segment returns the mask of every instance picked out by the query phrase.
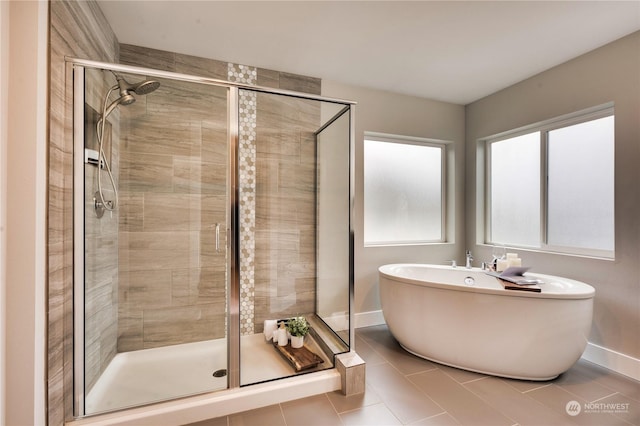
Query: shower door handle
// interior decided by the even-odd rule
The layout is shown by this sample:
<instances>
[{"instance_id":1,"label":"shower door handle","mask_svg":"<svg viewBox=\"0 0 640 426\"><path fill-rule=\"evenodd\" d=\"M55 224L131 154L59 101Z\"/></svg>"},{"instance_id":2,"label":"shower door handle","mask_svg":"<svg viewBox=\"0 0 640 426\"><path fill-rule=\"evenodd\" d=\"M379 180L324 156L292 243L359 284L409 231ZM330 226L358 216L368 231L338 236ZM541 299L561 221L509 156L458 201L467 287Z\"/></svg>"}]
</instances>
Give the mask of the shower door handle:
<instances>
[{"instance_id":1,"label":"shower door handle","mask_svg":"<svg viewBox=\"0 0 640 426\"><path fill-rule=\"evenodd\" d=\"M220 251L220 223L216 223L215 226L215 250L218 254Z\"/></svg>"}]
</instances>

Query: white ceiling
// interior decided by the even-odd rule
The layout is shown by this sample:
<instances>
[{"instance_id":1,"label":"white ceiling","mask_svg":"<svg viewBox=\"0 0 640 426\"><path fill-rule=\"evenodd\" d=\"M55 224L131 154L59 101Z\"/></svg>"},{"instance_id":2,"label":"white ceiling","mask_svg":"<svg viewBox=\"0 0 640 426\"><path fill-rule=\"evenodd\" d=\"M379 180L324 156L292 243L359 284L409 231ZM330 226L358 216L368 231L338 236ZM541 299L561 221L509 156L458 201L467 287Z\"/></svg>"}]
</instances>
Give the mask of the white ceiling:
<instances>
[{"instance_id":1,"label":"white ceiling","mask_svg":"<svg viewBox=\"0 0 640 426\"><path fill-rule=\"evenodd\" d=\"M120 42L277 70L461 104L467 104L640 29L640 1L506 1L496 2L474 1L284 1L125 1L104 0L98 1Z\"/></svg>"}]
</instances>

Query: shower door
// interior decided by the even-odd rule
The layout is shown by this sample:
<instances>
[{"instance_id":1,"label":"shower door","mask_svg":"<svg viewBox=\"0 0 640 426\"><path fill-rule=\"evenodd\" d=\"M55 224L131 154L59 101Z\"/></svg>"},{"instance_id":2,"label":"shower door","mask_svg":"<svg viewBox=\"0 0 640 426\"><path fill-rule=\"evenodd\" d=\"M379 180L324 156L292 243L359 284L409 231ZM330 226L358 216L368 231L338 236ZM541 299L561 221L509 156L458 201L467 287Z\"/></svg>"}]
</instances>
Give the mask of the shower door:
<instances>
[{"instance_id":1,"label":"shower door","mask_svg":"<svg viewBox=\"0 0 640 426\"><path fill-rule=\"evenodd\" d=\"M227 310L229 273L228 234L230 227L230 146L228 108L229 88L219 86L77 66L74 70L74 120L85 125L76 126L74 164L76 199L85 201L76 205L75 244L85 249L76 251L75 290L76 306L84 306L75 315L75 378L77 415L93 414L221 389L228 388Z\"/></svg>"}]
</instances>

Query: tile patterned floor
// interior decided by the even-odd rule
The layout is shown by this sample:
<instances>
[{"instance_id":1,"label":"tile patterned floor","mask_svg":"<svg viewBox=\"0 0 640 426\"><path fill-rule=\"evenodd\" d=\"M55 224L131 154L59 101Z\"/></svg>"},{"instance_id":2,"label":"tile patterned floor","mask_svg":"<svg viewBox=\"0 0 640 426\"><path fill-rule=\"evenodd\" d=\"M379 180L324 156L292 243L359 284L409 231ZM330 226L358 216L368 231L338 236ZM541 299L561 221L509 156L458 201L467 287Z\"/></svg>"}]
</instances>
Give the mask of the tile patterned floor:
<instances>
[{"instance_id":1,"label":"tile patterned floor","mask_svg":"<svg viewBox=\"0 0 640 426\"><path fill-rule=\"evenodd\" d=\"M337 391L195 423L190 426L328 426L455 425L520 425L545 426L568 425L640 425L640 383L583 360L555 380L547 382L531 382L498 378L447 367L418 358L404 351L390 335L386 326L375 326L356 330L356 347L359 354L367 363L365 393L347 398ZM574 416L567 414L567 403L577 401L581 412Z\"/></svg>"}]
</instances>

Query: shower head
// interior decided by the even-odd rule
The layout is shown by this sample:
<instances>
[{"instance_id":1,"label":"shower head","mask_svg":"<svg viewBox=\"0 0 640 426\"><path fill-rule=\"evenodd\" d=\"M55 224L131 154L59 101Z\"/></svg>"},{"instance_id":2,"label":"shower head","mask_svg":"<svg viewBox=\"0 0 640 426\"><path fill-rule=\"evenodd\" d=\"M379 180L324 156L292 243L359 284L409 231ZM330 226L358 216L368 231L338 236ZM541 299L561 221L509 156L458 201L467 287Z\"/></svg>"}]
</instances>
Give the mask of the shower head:
<instances>
[{"instance_id":1,"label":"shower head","mask_svg":"<svg viewBox=\"0 0 640 426\"><path fill-rule=\"evenodd\" d=\"M126 81L122 76L116 75L121 96L123 96L131 91L139 95L145 95L150 93L156 90L160 85L160 83L154 80L145 80L136 84L132 84Z\"/></svg>"},{"instance_id":2,"label":"shower head","mask_svg":"<svg viewBox=\"0 0 640 426\"><path fill-rule=\"evenodd\" d=\"M145 80L135 84L132 84L128 82L121 76L115 73L114 74L118 83L111 89L114 90L118 89L120 97L111 103L104 111L103 118L105 118L119 105L129 105L135 102L136 100L132 93L139 95L146 95L156 90L160 85L160 83L154 80Z\"/></svg>"},{"instance_id":3,"label":"shower head","mask_svg":"<svg viewBox=\"0 0 640 426\"><path fill-rule=\"evenodd\" d=\"M136 94L141 95L145 95L150 93L156 90L160 85L159 81L151 80L145 80L135 85L132 89Z\"/></svg>"}]
</instances>

